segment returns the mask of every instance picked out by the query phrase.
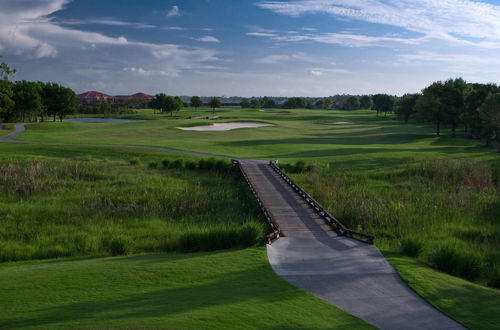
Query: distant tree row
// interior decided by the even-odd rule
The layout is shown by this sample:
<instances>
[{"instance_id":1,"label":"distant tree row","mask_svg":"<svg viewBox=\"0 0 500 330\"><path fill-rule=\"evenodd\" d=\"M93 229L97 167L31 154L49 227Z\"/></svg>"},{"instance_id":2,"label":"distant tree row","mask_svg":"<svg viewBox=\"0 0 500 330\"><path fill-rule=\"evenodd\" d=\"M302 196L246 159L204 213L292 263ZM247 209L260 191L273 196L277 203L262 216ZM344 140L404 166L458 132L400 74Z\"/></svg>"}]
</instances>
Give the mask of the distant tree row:
<instances>
[{"instance_id":1,"label":"distant tree row","mask_svg":"<svg viewBox=\"0 0 500 330\"><path fill-rule=\"evenodd\" d=\"M7 122L14 122L19 121L23 122L28 121L44 120L48 116L52 117L54 121L58 118L62 121L67 115L75 112L77 108L77 102L76 95L72 89L64 87L55 83L20 81L13 83L7 79L15 73L6 63L0 63L0 121Z\"/></svg>"}]
</instances>

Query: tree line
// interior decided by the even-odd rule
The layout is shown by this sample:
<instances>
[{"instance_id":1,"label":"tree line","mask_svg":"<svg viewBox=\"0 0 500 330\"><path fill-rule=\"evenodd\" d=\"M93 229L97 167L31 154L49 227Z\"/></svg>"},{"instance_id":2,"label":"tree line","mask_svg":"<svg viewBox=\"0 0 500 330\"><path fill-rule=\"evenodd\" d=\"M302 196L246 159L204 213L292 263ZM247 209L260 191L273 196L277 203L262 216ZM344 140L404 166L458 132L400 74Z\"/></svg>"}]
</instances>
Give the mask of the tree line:
<instances>
[{"instance_id":1,"label":"tree line","mask_svg":"<svg viewBox=\"0 0 500 330\"><path fill-rule=\"evenodd\" d=\"M53 83L18 81L14 83L7 80L16 72L5 63L0 63L0 122L32 121L43 120L47 117L52 117L54 121L58 118L61 120L67 115L75 112L77 108L77 102L76 95L72 89Z\"/></svg>"},{"instance_id":2,"label":"tree line","mask_svg":"<svg viewBox=\"0 0 500 330\"><path fill-rule=\"evenodd\" d=\"M172 117L174 111L179 111L184 105L182 98L178 96L169 96L164 93L160 93L155 95L153 99L151 99L149 103L149 107L153 109L155 114L157 110L161 113L169 113ZM193 96L190 100L190 105L196 109L204 105L202 99L198 96ZM209 106L213 109L213 113L216 111L214 110L222 105L219 99L213 96L207 104Z\"/></svg>"}]
</instances>

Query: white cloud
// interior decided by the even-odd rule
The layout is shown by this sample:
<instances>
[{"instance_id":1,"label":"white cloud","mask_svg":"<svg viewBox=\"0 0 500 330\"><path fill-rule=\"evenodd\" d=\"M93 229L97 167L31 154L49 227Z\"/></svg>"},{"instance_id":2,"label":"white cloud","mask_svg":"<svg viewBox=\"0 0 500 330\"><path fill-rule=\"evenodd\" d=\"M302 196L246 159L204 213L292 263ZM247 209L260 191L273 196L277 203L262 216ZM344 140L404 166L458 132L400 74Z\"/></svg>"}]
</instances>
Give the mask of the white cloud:
<instances>
[{"instance_id":1,"label":"white cloud","mask_svg":"<svg viewBox=\"0 0 500 330\"><path fill-rule=\"evenodd\" d=\"M309 70L308 69L308 73L312 75L317 77L325 75L332 75L346 74L350 74L354 73L348 70L335 68L314 68Z\"/></svg>"},{"instance_id":2,"label":"white cloud","mask_svg":"<svg viewBox=\"0 0 500 330\"><path fill-rule=\"evenodd\" d=\"M125 26L139 28L148 29L157 28L156 26L148 24L134 22L130 22L122 21L111 18L91 18L93 19L77 20L72 19L70 20L65 20L58 23L66 25L79 25L96 24L100 25L121 26Z\"/></svg>"},{"instance_id":3,"label":"white cloud","mask_svg":"<svg viewBox=\"0 0 500 330\"><path fill-rule=\"evenodd\" d=\"M175 5L167 12L167 16L170 17L176 16L180 16L180 11L178 6L176 5Z\"/></svg>"},{"instance_id":4,"label":"white cloud","mask_svg":"<svg viewBox=\"0 0 500 330\"><path fill-rule=\"evenodd\" d=\"M500 6L477 1L465 0L306 0L297 0L288 2L280 1L262 1L256 4L260 7L271 10L279 14L295 17L300 15L324 13L339 17L368 22L389 25L420 33L429 38L479 45L483 47L500 47Z\"/></svg>"},{"instance_id":5,"label":"white cloud","mask_svg":"<svg viewBox=\"0 0 500 330\"><path fill-rule=\"evenodd\" d=\"M266 37L273 37L278 36L274 33L260 32L249 32L245 34L249 36Z\"/></svg>"},{"instance_id":6,"label":"white cloud","mask_svg":"<svg viewBox=\"0 0 500 330\"><path fill-rule=\"evenodd\" d=\"M287 62L315 62L315 59L305 54L301 53L296 53L292 54L275 54L260 58L254 60L255 63L264 64L277 64Z\"/></svg>"},{"instance_id":7,"label":"white cloud","mask_svg":"<svg viewBox=\"0 0 500 330\"><path fill-rule=\"evenodd\" d=\"M202 36L204 37L196 38L191 38L194 40L202 42L213 43L220 43L220 41L216 38L212 36Z\"/></svg>"},{"instance_id":8,"label":"white cloud","mask_svg":"<svg viewBox=\"0 0 500 330\"><path fill-rule=\"evenodd\" d=\"M68 1L62 0L25 0L6 4L0 1L0 49L7 55L25 56L39 58L61 57L61 60L74 61L74 55L79 56L79 67L86 65L94 68L98 63L106 67L102 70L110 70L117 69L140 75L151 75L155 74L169 76L179 75L182 71L203 68L212 63L220 61L217 51L208 48L198 47L189 47L173 44L159 44L130 40L124 36L112 37L100 33L83 31L62 26L47 17L54 12L61 10ZM103 20L103 24L125 25L130 23L112 20ZM144 69L140 63L147 63L150 69ZM125 65L121 63L134 63L134 66Z\"/></svg>"}]
</instances>

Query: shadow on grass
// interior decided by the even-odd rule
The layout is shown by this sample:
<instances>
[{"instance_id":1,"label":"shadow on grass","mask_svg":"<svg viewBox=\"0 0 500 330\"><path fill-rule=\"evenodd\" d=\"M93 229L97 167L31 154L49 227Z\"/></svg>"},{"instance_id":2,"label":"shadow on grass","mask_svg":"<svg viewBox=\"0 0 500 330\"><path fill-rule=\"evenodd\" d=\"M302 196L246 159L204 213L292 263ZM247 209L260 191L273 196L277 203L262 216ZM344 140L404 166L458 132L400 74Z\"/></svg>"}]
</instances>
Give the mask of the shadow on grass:
<instances>
[{"instance_id":1,"label":"shadow on grass","mask_svg":"<svg viewBox=\"0 0 500 330\"><path fill-rule=\"evenodd\" d=\"M168 318L173 315L193 312L206 308L213 308L219 306L237 304L251 299L253 304L277 302L293 298L298 295L303 295L300 291L293 288L282 290L279 296L268 293L275 281L269 281L269 276L257 276L270 273L268 266L261 266L243 271L228 273L208 278L210 282L201 284L192 284L186 283L185 287L163 288L137 294L122 292L109 298L104 297L98 300L73 303L62 303L52 307L34 311L32 315L4 319L0 323L0 328L43 327L49 327L62 324L83 325L90 321L93 325L112 324L115 319L118 324L124 324L118 320L134 318L143 320L147 318ZM153 261L157 257L153 256L145 260ZM82 288L82 290L92 291L92 287ZM117 287L117 292L124 288ZM127 296L124 298L116 298L120 296ZM127 286L126 291L131 289Z\"/></svg>"}]
</instances>

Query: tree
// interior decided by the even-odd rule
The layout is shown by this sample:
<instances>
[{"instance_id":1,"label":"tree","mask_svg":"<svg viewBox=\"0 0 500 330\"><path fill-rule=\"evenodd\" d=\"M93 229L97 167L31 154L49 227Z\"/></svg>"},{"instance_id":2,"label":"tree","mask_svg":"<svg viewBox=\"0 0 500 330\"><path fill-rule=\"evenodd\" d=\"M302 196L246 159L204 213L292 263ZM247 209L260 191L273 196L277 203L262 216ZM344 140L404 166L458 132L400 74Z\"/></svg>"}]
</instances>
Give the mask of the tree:
<instances>
[{"instance_id":1,"label":"tree","mask_svg":"<svg viewBox=\"0 0 500 330\"><path fill-rule=\"evenodd\" d=\"M174 110L178 112L184 105L182 98L178 96L176 96L173 98L174 104Z\"/></svg>"},{"instance_id":2,"label":"tree","mask_svg":"<svg viewBox=\"0 0 500 330\"><path fill-rule=\"evenodd\" d=\"M181 102L180 102L174 98L163 93L159 93L161 94L156 94L154 98L150 101L149 106L154 109L159 110L163 113L166 112L170 112L171 118L173 115L173 111L176 110L178 111L182 105L182 99Z\"/></svg>"},{"instance_id":3,"label":"tree","mask_svg":"<svg viewBox=\"0 0 500 330\"><path fill-rule=\"evenodd\" d=\"M367 95L363 95L359 100L361 110L362 109L370 109L372 105L372 101L371 97Z\"/></svg>"},{"instance_id":4,"label":"tree","mask_svg":"<svg viewBox=\"0 0 500 330\"><path fill-rule=\"evenodd\" d=\"M109 117L111 113L111 106L107 100L103 99L102 98L99 102L98 107L98 113L104 115L104 117Z\"/></svg>"},{"instance_id":5,"label":"tree","mask_svg":"<svg viewBox=\"0 0 500 330\"><path fill-rule=\"evenodd\" d=\"M350 96L346 101L345 106L346 110L355 110L360 108L360 103L359 99L355 96Z\"/></svg>"},{"instance_id":6,"label":"tree","mask_svg":"<svg viewBox=\"0 0 500 330\"><path fill-rule=\"evenodd\" d=\"M386 94L375 94L377 95L373 95L372 100L373 104L371 108L377 111L377 118L379 115L379 113L384 112L386 117L387 116L387 112L392 112L393 110L394 101L394 97L391 96Z\"/></svg>"},{"instance_id":7,"label":"tree","mask_svg":"<svg viewBox=\"0 0 500 330\"><path fill-rule=\"evenodd\" d=\"M253 108L260 109L262 106L262 100L258 98L252 98L250 102L251 107Z\"/></svg>"},{"instance_id":8,"label":"tree","mask_svg":"<svg viewBox=\"0 0 500 330\"><path fill-rule=\"evenodd\" d=\"M217 108L221 106L221 103L219 99L215 97L212 97L210 100L208 105L213 109L213 114L215 114L215 108Z\"/></svg>"},{"instance_id":9,"label":"tree","mask_svg":"<svg viewBox=\"0 0 500 330\"><path fill-rule=\"evenodd\" d=\"M36 83L25 81L19 81L15 83L13 90L14 94L13 97L15 104L15 111L17 116L24 122L26 118L31 121L33 115L39 114L43 107L39 87Z\"/></svg>"},{"instance_id":10,"label":"tree","mask_svg":"<svg viewBox=\"0 0 500 330\"><path fill-rule=\"evenodd\" d=\"M440 81L434 83L422 90L422 96L418 100L415 108L420 119L424 121L429 121L435 124L436 130L436 136L440 136L440 132L441 124L445 121L446 117L446 112L443 105L441 96L443 95L444 84Z\"/></svg>"},{"instance_id":11,"label":"tree","mask_svg":"<svg viewBox=\"0 0 500 330\"><path fill-rule=\"evenodd\" d=\"M406 122L408 122L410 118L416 111L415 107L418 100L421 95L419 94L405 94L396 101L394 106L394 110L398 117L402 119Z\"/></svg>"},{"instance_id":12,"label":"tree","mask_svg":"<svg viewBox=\"0 0 500 330\"><path fill-rule=\"evenodd\" d=\"M261 103L263 108L274 108L276 107L276 103L275 102L272 98L266 96L261 99Z\"/></svg>"},{"instance_id":13,"label":"tree","mask_svg":"<svg viewBox=\"0 0 500 330\"><path fill-rule=\"evenodd\" d=\"M12 76L16 73L16 70L11 68L10 67L7 63L1 62L0 65L0 80L5 81L6 81ZM1 54L0 56L0 60L2 58Z\"/></svg>"},{"instance_id":14,"label":"tree","mask_svg":"<svg viewBox=\"0 0 500 330\"><path fill-rule=\"evenodd\" d=\"M283 105L283 108L291 109L298 108L305 108L306 106L306 102L303 98L299 97L293 97L288 99L287 99Z\"/></svg>"},{"instance_id":15,"label":"tree","mask_svg":"<svg viewBox=\"0 0 500 330\"><path fill-rule=\"evenodd\" d=\"M15 105L13 98L13 94L12 83L6 80L0 80L0 122L5 121L12 121L15 115L14 111Z\"/></svg>"},{"instance_id":16,"label":"tree","mask_svg":"<svg viewBox=\"0 0 500 330\"><path fill-rule=\"evenodd\" d=\"M491 141L499 142L500 138L500 93L490 93L486 98L483 104L479 108L479 112L481 124L481 134L483 138L485 138L487 146L491 145Z\"/></svg>"},{"instance_id":17,"label":"tree","mask_svg":"<svg viewBox=\"0 0 500 330\"><path fill-rule=\"evenodd\" d=\"M191 106L195 108L196 111L197 107L201 107L203 104L202 99L198 96L192 96L190 100Z\"/></svg>"},{"instance_id":18,"label":"tree","mask_svg":"<svg viewBox=\"0 0 500 330\"><path fill-rule=\"evenodd\" d=\"M75 92L72 89L63 87L61 86L59 92L58 105L58 109L57 113L59 118L61 122L67 115L75 113L78 106L78 104Z\"/></svg>"},{"instance_id":19,"label":"tree","mask_svg":"<svg viewBox=\"0 0 500 330\"><path fill-rule=\"evenodd\" d=\"M492 84L468 84L468 88L466 91L465 100L464 111L462 115L461 120L465 127L465 131L471 134L471 136L479 136L481 132L481 122L479 114L479 108L484 102L487 96L491 93L495 93L500 91L496 85Z\"/></svg>"},{"instance_id":20,"label":"tree","mask_svg":"<svg viewBox=\"0 0 500 330\"><path fill-rule=\"evenodd\" d=\"M468 87L466 83L461 77L457 79L450 79L444 82L442 88L440 97L441 99L441 104L445 107L444 111L445 115L445 121L451 125L452 131L452 137L456 137L456 129L465 111L465 97L466 91Z\"/></svg>"},{"instance_id":21,"label":"tree","mask_svg":"<svg viewBox=\"0 0 500 330\"><path fill-rule=\"evenodd\" d=\"M245 98L241 100L240 104L241 108L248 108L250 107L250 103L248 99Z\"/></svg>"}]
</instances>

